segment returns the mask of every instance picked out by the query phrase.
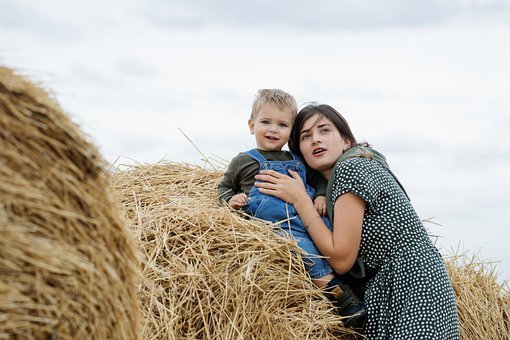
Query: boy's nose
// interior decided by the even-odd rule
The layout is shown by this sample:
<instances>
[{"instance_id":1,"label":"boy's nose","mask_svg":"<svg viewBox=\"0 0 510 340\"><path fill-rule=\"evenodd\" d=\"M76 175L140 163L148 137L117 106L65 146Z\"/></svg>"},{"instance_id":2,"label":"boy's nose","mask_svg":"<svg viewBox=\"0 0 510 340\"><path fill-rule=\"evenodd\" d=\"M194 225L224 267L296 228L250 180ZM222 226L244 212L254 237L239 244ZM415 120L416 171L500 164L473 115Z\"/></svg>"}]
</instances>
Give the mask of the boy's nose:
<instances>
[{"instance_id":1,"label":"boy's nose","mask_svg":"<svg viewBox=\"0 0 510 340\"><path fill-rule=\"evenodd\" d=\"M270 131L274 131L275 132L279 131L279 129L277 125L271 125L270 127Z\"/></svg>"}]
</instances>

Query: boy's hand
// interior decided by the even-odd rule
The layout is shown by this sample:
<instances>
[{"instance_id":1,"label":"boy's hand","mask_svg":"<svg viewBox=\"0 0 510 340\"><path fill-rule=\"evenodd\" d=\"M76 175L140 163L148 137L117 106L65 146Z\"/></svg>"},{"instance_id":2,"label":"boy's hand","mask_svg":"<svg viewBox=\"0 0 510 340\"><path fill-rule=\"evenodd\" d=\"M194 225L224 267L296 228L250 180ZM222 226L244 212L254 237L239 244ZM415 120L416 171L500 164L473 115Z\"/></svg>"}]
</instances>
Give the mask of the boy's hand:
<instances>
[{"instance_id":1,"label":"boy's hand","mask_svg":"<svg viewBox=\"0 0 510 340\"><path fill-rule=\"evenodd\" d=\"M248 197L247 196L245 193L241 193L233 196L228 202L229 206L237 210L242 208L246 206Z\"/></svg>"},{"instance_id":2,"label":"boy's hand","mask_svg":"<svg viewBox=\"0 0 510 340\"><path fill-rule=\"evenodd\" d=\"M325 216L327 212L326 198L324 196L320 195L322 196L317 196L314 200L314 204L320 216Z\"/></svg>"}]
</instances>

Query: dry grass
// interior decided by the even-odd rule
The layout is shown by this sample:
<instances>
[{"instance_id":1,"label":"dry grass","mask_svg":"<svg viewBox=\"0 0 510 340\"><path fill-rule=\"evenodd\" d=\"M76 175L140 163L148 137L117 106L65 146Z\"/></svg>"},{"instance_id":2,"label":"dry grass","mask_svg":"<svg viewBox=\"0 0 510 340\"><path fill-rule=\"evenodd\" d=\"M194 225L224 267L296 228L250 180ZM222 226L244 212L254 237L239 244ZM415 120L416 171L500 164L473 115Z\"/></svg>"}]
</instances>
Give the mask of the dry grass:
<instances>
[{"instance_id":1,"label":"dry grass","mask_svg":"<svg viewBox=\"0 0 510 340\"><path fill-rule=\"evenodd\" d=\"M354 339L356 335L341 327L340 318L333 313L330 304L308 278L294 242L275 233L274 226L251 220L218 204L216 200L216 186L223 173L178 163L128 166L115 173L111 185L105 175L103 161L95 148L87 142L78 129L45 92L4 68L0 68L0 248L0 338L111 339L331 339ZM456 255L445 262L456 294L460 317L462 339L507 339L510 332L510 295L506 283L498 285L492 264L464 255ZM131 234L122 224L117 205L121 205ZM112 198L110 190L112 184L116 197ZM138 282L140 268L144 273ZM142 255L138 256L135 241Z\"/></svg>"},{"instance_id":2,"label":"dry grass","mask_svg":"<svg viewBox=\"0 0 510 340\"><path fill-rule=\"evenodd\" d=\"M218 204L215 189L222 173L177 163L162 163L153 165L133 166L114 175L114 188L118 192L126 211L126 216L145 256L142 266L144 280L138 293L144 316L142 331L144 339L315 339L354 338L340 327L340 320L331 310L330 304L308 278L303 269L301 258L295 254L299 249L290 239L277 236L271 226L248 219Z\"/></svg>"},{"instance_id":3,"label":"dry grass","mask_svg":"<svg viewBox=\"0 0 510 340\"><path fill-rule=\"evenodd\" d=\"M136 246L129 232L121 222L119 208L111 198L109 183L104 174L104 164L95 147L88 143L77 127L73 124L46 92L15 74L9 69L0 67L0 305L0 338L39 339L137 339L139 330L139 317L136 290L139 274L136 256Z\"/></svg>"},{"instance_id":4,"label":"dry grass","mask_svg":"<svg viewBox=\"0 0 510 340\"><path fill-rule=\"evenodd\" d=\"M456 255L446 261L446 266L453 284L458 306L461 329L461 338L465 340L478 339L491 340L510 339L510 294L506 281L502 284L498 283L494 265L492 263L480 260L475 255Z\"/></svg>"},{"instance_id":5,"label":"dry grass","mask_svg":"<svg viewBox=\"0 0 510 340\"><path fill-rule=\"evenodd\" d=\"M208 339L244 338L277 339L316 339L341 337L354 338L339 326L339 319L331 312L329 304L304 273L300 258L295 255L298 250L291 240L276 236L273 229L268 225L246 219L239 214L219 205L216 199L216 185L222 176L222 172L176 163L161 163L128 167L114 175L114 185L126 210L126 215L146 257L142 264L144 280L139 293L144 316L142 332L144 338L155 339L203 338ZM466 255L458 255L445 261L454 286L460 313L462 339L509 339L509 294L483 262L469 261Z\"/></svg>"}]
</instances>

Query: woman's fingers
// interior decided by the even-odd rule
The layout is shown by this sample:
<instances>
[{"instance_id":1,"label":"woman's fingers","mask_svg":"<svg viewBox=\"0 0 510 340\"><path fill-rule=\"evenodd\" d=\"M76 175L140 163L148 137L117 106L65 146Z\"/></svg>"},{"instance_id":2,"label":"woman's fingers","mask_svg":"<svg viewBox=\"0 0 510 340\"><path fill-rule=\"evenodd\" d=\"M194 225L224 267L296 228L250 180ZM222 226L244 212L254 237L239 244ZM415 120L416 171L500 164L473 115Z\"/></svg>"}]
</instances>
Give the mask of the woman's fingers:
<instances>
[{"instance_id":1,"label":"woman's fingers","mask_svg":"<svg viewBox=\"0 0 510 340\"><path fill-rule=\"evenodd\" d=\"M278 172L271 170L261 170L255 177L256 180L255 185L260 188L261 187L263 188L276 190L278 187L283 186L295 185L297 180L298 183L302 183L301 178L297 172L289 170L289 175L282 174Z\"/></svg>"},{"instance_id":2,"label":"woman's fingers","mask_svg":"<svg viewBox=\"0 0 510 340\"><path fill-rule=\"evenodd\" d=\"M296 179L299 178L300 178L299 173L293 170L290 170L288 171L291 176Z\"/></svg>"},{"instance_id":3,"label":"woman's fingers","mask_svg":"<svg viewBox=\"0 0 510 340\"><path fill-rule=\"evenodd\" d=\"M280 173L276 171L272 170L261 170L255 177L256 179L266 181L270 181L273 179L278 179L282 178L283 175Z\"/></svg>"},{"instance_id":4,"label":"woman's fingers","mask_svg":"<svg viewBox=\"0 0 510 340\"><path fill-rule=\"evenodd\" d=\"M255 179L261 181L268 183L274 183L283 178L283 175L275 171L269 170L272 172L268 172L268 170L262 170L260 173L255 176Z\"/></svg>"},{"instance_id":5,"label":"woman's fingers","mask_svg":"<svg viewBox=\"0 0 510 340\"><path fill-rule=\"evenodd\" d=\"M289 170L289 174L293 177L292 178L302 185L304 184L304 183L301 177L298 172L291 170Z\"/></svg>"},{"instance_id":6,"label":"woman's fingers","mask_svg":"<svg viewBox=\"0 0 510 340\"><path fill-rule=\"evenodd\" d=\"M270 175L276 177L277 177L282 174L274 170L270 170L266 169L267 170L260 170L260 174Z\"/></svg>"},{"instance_id":7,"label":"woman's fingers","mask_svg":"<svg viewBox=\"0 0 510 340\"><path fill-rule=\"evenodd\" d=\"M254 185L260 188L268 189L274 187L274 184L267 181L261 181L259 182L255 182Z\"/></svg>"}]
</instances>

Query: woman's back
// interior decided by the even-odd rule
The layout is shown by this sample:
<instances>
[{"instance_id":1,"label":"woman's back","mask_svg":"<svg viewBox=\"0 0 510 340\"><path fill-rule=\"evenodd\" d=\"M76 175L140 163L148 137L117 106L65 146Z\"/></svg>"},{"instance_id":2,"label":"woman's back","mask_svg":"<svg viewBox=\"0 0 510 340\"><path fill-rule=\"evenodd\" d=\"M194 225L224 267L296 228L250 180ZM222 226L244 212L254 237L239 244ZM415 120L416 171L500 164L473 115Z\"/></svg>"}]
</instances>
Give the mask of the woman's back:
<instances>
[{"instance_id":1,"label":"woman's back","mask_svg":"<svg viewBox=\"0 0 510 340\"><path fill-rule=\"evenodd\" d=\"M360 253L368 271L376 274L367 284L365 298L368 315L366 334L370 338L408 339L413 338L442 339L458 339L458 319L453 290L440 255L427 234L419 218L404 192L394 177L377 160L357 157L344 160L335 166L332 189L334 202L339 195L351 191L366 201L366 209L363 222Z\"/></svg>"}]
</instances>

